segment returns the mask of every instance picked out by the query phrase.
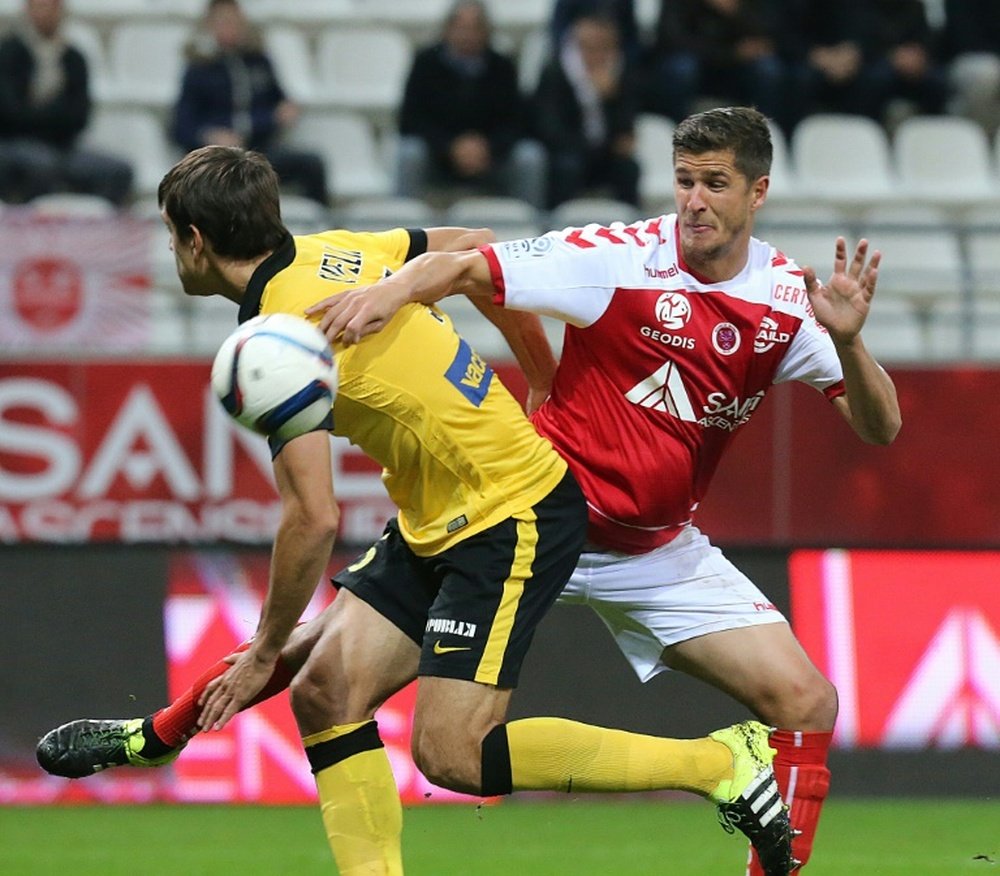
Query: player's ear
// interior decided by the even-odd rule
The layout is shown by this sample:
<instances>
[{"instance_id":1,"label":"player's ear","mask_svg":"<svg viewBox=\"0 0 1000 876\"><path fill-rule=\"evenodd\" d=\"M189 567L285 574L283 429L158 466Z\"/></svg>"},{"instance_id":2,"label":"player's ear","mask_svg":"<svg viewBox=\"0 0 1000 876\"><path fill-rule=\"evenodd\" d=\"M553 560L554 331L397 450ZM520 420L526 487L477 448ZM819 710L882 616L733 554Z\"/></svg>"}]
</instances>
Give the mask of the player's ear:
<instances>
[{"instance_id":1,"label":"player's ear","mask_svg":"<svg viewBox=\"0 0 1000 876\"><path fill-rule=\"evenodd\" d=\"M193 255L198 256L202 254L205 248L205 239L198 227L193 224L189 226L190 234L190 238L187 244L190 248Z\"/></svg>"},{"instance_id":2,"label":"player's ear","mask_svg":"<svg viewBox=\"0 0 1000 876\"><path fill-rule=\"evenodd\" d=\"M769 188L770 181L770 177L766 175L758 178L751 184L752 196L752 202L751 209L754 211L758 210L765 202Z\"/></svg>"}]
</instances>

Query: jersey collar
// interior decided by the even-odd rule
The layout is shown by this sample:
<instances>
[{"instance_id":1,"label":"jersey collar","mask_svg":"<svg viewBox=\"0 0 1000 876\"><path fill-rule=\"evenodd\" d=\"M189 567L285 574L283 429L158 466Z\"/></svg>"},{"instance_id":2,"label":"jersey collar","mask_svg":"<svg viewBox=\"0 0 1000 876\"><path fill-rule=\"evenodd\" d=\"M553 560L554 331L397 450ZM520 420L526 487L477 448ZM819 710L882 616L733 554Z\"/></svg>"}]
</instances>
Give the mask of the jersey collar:
<instances>
[{"instance_id":1,"label":"jersey collar","mask_svg":"<svg viewBox=\"0 0 1000 876\"><path fill-rule=\"evenodd\" d=\"M263 293L268 282L281 271L288 267L295 259L296 251L294 239L290 233L279 246L256 268L249 281L239 309L238 322L243 323L259 314Z\"/></svg>"}]
</instances>

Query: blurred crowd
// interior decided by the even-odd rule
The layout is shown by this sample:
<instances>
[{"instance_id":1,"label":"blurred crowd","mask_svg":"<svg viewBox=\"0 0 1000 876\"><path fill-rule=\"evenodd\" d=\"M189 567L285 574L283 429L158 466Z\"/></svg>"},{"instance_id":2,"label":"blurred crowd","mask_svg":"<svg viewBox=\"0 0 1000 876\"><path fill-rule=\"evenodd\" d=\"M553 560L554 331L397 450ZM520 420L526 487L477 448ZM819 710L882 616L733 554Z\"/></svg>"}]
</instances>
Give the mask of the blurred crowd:
<instances>
[{"instance_id":1,"label":"blurred crowd","mask_svg":"<svg viewBox=\"0 0 1000 876\"><path fill-rule=\"evenodd\" d=\"M399 102L394 194L422 198L433 192L468 191L511 196L548 210L574 197L595 193L638 205L641 167L636 150L636 120L644 112L675 120L713 105L756 105L789 137L802 119L819 111L858 114L877 120L890 131L907 115L948 113L974 118L992 137L1000 123L1000 2L996 0L663 0L653 28L640 28L633 0L554 0L549 18L546 58L532 90L523 89L517 56L500 48L488 10L480 0L458 0L441 23L439 37L417 51ZM122 206L131 198L132 168L120 158L79 145L94 105L85 55L63 33L72 0L24 0L23 16L0 39L0 201L17 204L49 192L68 191L96 194ZM298 122L301 110L287 95L255 26L237 0L207 0L204 21L193 33L166 134L179 152L210 143L236 144L265 152L288 189L327 206L338 193L329 191L323 156L287 145L284 133Z\"/></svg>"}]
</instances>

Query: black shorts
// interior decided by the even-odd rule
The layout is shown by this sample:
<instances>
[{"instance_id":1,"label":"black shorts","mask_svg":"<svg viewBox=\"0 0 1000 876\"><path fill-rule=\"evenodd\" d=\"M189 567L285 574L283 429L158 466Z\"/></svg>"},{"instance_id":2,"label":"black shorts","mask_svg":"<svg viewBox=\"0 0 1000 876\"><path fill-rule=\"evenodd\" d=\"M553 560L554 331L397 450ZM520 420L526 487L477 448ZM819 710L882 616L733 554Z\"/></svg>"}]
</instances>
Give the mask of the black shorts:
<instances>
[{"instance_id":1,"label":"black shorts","mask_svg":"<svg viewBox=\"0 0 1000 876\"><path fill-rule=\"evenodd\" d=\"M471 536L433 557L418 557L405 542L394 519L388 523L382 537L360 559L335 575L332 582L364 600L422 647L419 675L472 680L505 688L515 688L522 663L538 623L556 599L575 568L584 543L587 516L585 500L575 481L568 472L558 486L528 511Z\"/></svg>"}]
</instances>

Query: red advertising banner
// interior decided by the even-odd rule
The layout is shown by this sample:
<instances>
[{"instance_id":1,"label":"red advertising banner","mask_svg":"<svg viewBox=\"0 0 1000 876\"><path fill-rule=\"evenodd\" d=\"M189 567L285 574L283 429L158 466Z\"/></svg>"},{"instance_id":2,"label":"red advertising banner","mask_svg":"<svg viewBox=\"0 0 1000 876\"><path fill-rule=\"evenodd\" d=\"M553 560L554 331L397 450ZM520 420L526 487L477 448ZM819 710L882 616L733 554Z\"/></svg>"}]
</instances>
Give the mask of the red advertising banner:
<instances>
[{"instance_id":1,"label":"red advertising banner","mask_svg":"<svg viewBox=\"0 0 1000 876\"><path fill-rule=\"evenodd\" d=\"M826 551L794 552L790 560L790 589L794 630L807 651L839 690L840 710L834 741L841 748L865 747L908 748L1000 747L1000 552Z\"/></svg>"},{"instance_id":2,"label":"red advertising banner","mask_svg":"<svg viewBox=\"0 0 1000 876\"><path fill-rule=\"evenodd\" d=\"M40 217L30 211L12 209L0 215L0 314L0 349L35 351L62 345L85 351L143 352L154 328L151 315L152 273L150 222L120 218Z\"/></svg>"},{"instance_id":3,"label":"red advertising banner","mask_svg":"<svg viewBox=\"0 0 1000 876\"><path fill-rule=\"evenodd\" d=\"M201 542L222 540L267 544L276 529L279 511L267 442L231 421L209 388L209 363L176 361L72 364L11 363L0 366L0 542ZM377 466L343 440L332 440L337 491L343 514L340 540L359 544L377 538L394 509L382 486Z\"/></svg>"},{"instance_id":4,"label":"red advertising banner","mask_svg":"<svg viewBox=\"0 0 1000 876\"><path fill-rule=\"evenodd\" d=\"M266 441L234 425L210 392L208 360L86 362L0 362L0 543L97 541L195 543L219 541L269 543L279 514ZM722 462L696 518L716 543L729 545L1000 548L1000 459L984 436L993 430L993 408L983 400L1000 397L1000 370L957 369L894 372L905 423L899 437L889 448L863 445L820 394L802 386L775 386ZM338 498L343 506L341 541L360 544L378 537L385 520L394 513L374 464L344 440L332 442ZM498 365L499 377L518 395L525 385L517 367Z\"/></svg>"}]
</instances>

